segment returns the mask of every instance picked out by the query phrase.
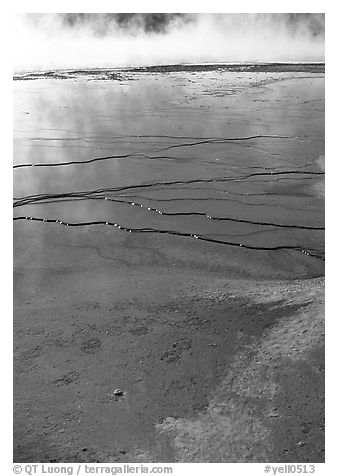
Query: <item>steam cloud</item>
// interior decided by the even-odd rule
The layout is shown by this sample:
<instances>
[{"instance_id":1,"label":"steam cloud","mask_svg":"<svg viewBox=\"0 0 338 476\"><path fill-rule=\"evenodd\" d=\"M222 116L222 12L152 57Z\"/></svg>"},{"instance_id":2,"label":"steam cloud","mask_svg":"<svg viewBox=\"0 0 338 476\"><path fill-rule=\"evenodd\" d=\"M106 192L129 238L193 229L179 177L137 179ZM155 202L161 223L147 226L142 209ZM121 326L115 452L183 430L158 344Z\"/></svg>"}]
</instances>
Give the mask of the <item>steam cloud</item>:
<instances>
[{"instance_id":1,"label":"steam cloud","mask_svg":"<svg viewBox=\"0 0 338 476\"><path fill-rule=\"evenodd\" d=\"M309 14L305 13L289 14L181 14L150 13L144 14L120 13L93 14L77 13L65 14L25 14L17 17L16 22L14 57L14 67L15 71L26 70L43 70L48 69L114 67L187 63L223 62L324 62L324 14Z\"/></svg>"}]
</instances>

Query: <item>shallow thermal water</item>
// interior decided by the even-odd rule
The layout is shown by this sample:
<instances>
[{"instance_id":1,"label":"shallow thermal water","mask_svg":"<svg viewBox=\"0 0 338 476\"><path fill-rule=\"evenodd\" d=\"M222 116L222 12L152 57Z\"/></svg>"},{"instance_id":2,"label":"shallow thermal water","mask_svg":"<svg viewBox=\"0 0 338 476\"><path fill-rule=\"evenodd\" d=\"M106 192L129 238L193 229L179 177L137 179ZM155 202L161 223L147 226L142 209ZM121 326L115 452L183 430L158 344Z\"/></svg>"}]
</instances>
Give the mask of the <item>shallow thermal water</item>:
<instances>
[{"instance_id":1,"label":"shallow thermal water","mask_svg":"<svg viewBox=\"0 0 338 476\"><path fill-rule=\"evenodd\" d=\"M160 73L123 71L115 75L79 72L66 77L25 79L14 83L14 209L14 236L24 236L28 242L38 239L41 244L56 237L76 247L87 233L91 233L91 244L112 240L118 234L136 233L164 240L172 236L171 246L185 246L188 251L199 240L221 256L225 248L237 253L247 250L246 259L261 259L266 253L282 262L289 260L291 268L297 260L308 267L324 258L324 208L323 179L324 141L324 75L320 73L233 71L216 70ZM31 218L45 220L51 223L27 222ZM70 233L70 225L80 225Z\"/></svg>"}]
</instances>

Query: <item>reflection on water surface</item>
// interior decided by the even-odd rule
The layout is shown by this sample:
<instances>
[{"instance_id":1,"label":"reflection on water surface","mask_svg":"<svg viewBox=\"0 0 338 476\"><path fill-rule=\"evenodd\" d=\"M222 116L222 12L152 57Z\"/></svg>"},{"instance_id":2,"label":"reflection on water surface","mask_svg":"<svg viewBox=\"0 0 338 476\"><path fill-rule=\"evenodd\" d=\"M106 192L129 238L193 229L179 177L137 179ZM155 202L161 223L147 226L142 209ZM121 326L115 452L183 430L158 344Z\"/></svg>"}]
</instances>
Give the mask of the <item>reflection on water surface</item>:
<instances>
[{"instance_id":1,"label":"reflection on water surface","mask_svg":"<svg viewBox=\"0 0 338 476\"><path fill-rule=\"evenodd\" d=\"M39 235L39 240L47 240L54 235L71 241L74 246L88 233L101 234L110 240L113 234L129 231L165 238L168 234L187 242L184 246L190 247L192 238L200 238L217 253L223 253L224 245L252 250L247 252L283 253L290 259L316 261L324 258L324 203L321 185L323 181L324 131L324 76L316 73L235 71L135 72L129 71L110 78L94 74L74 74L71 79L35 79L15 82L14 168L14 218L34 217L51 223L29 223L25 220L17 220L14 225L24 233ZM80 225L67 239L68 229L60 225ZM107 222L110 234L102 231ZM87 227L90 223L95 231L89 232Z\"/></svg>"}]
</instances>

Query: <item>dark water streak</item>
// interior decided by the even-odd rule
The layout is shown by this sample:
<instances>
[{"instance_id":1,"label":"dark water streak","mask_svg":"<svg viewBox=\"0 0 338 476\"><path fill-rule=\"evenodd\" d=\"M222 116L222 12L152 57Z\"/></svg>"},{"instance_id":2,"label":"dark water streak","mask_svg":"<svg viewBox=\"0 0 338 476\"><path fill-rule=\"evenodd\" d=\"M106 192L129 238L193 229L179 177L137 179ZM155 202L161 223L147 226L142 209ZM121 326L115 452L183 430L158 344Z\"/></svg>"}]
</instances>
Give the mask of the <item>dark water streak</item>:
<instances>
[{"instance_id":1,"label":"dark water streak","mask_svg":"<svg viewBox=\"0 0 338 476\"><path fill-rule=\"evenodd\" d=\"M210 238L202 235L193 234L170 230L164 230L149 228L128 228L121 225L120 224L107 221L93 221L73 223L71 222L66 222L62 220L36 217L30 217L21 216L12 218L14 221L23 220L35 221L38 222L53 223L65 226L74 227L101 225L116 227L122 231L133 233L153 233L173 235L177 236L194 238L203 241L236 247L239 247L251 250L267 251L290 250L298 251L308 256L325 261L325 259L318 250L306 250L298 246L286 246L288 245L269 247L261 247Z\"/></svg>"}]
</instances>

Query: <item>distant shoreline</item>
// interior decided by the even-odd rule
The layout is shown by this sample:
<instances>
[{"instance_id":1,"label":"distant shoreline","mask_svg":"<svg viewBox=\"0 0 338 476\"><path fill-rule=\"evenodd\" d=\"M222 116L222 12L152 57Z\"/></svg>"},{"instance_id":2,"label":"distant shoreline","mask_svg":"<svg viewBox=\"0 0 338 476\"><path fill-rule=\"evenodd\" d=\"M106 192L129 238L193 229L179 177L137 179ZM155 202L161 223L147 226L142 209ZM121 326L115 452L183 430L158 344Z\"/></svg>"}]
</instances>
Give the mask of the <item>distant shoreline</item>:
<instances>
[{"instance_id":1,"label":"distant shoreline","mask_svg":"<svg viewBox=\"0 0 338 476\"><path fill-rule=\"evenodd\" d=\"M115 72L161 73L174 72L204 72L218 71L241 72L267 72L271 73L294 72L325 73L325 62L307 62L297 63L287 62L283 63L279 62L273 62L271 63L209 63L187 64L158 65L142 66L136 66L105 68L86 68L64 69L34 70L18 71L13 75L13 80L28 79L35 79L37 75L40 78L57 77L57 79L64 79L61 74L71 73L80 75L81 74L108 72ZM28 76L34 76L34 78L26 77Z\"/></svg>"}]
</instances>

